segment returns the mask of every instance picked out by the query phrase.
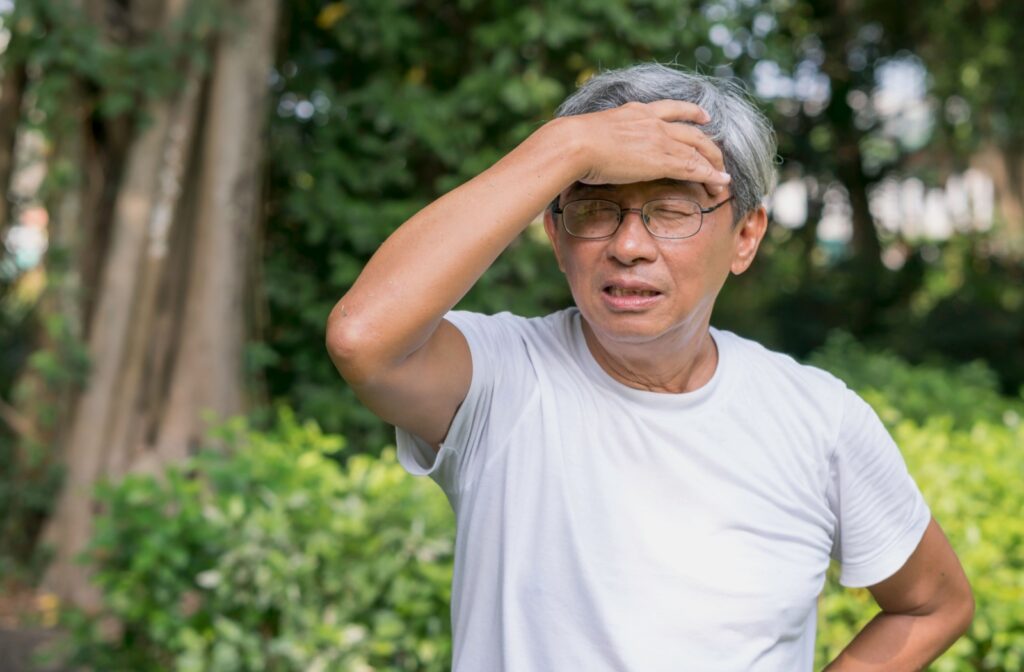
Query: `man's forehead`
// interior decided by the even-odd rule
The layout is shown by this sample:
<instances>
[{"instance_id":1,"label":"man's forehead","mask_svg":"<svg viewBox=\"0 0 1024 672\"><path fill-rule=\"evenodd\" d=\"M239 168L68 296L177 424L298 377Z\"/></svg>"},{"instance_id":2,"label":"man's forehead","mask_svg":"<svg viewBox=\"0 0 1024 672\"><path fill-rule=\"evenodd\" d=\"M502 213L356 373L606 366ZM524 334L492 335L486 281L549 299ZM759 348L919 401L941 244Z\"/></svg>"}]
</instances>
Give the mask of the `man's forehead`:
<instances>
[{"instance_id":1,"label":"man's forehead","mask_svg":"<svg viewBox=\"0 0 1024 672\"><path fill-rule=\"evenodd\" d=\"M657 187L672 188L687 193L703 192L703 185L697 182L680 180L669 178L663 178L645 183L650 186ZM567 194L576 194L598 192L613 192L623 187L625 185L617 184L587 184L580 182L574 182L567 190Z\"/></svg>"}]
</instances>

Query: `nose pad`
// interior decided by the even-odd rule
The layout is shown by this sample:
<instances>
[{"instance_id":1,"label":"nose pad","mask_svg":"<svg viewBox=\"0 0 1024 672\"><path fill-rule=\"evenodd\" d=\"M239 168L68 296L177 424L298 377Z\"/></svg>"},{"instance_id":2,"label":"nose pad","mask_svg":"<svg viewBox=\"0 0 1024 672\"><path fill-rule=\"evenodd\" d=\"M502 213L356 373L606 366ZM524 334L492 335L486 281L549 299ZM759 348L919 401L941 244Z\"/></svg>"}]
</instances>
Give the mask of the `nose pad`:
<instances>
[{"instance_id":1,"label":"nose pad","mask_svg":"<svg viewBox=\"0 0 1024 672\"><path fill-rule=\"evenodd\" d=\"M654 259L657 255L657 244L654 238L647 229L639 210L630 210L622 212L622 220L609 245L609 255L617 258L626 263L633 263L639 259ZM635 223L626 221L630 215L635 215L638 221Z\"/></svg>"},{"instance_id":2,"label":"nose pad","mask_svg":"<svg viewBox=\"0 0 1024 672\"><path fill-rule=\"evenodd\" d=\"M621 217L620 225L615 233L615 237L618 237L622 234L623 230L629 228L627 225L627 220L631 215L635 215L641 229L648 237L651 237L643 218L641 211L632 209L623 211Z\"/></svg>"}]
</instances>

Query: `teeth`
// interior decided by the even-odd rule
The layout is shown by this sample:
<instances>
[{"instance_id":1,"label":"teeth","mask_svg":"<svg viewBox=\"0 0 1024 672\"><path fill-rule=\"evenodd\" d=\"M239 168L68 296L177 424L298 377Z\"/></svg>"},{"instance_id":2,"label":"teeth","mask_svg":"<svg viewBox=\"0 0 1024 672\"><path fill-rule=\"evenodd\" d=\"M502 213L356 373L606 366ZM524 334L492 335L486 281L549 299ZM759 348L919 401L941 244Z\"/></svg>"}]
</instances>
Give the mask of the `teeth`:
<instances>
[{"instance_id":1,"label":"teeth","mask_svg":"<svg viewBox=\"0 0 1024 672\"><path fill-rule=\"evenodd\" d=\"M658 292L647 290L632 290L615 287L609 288L609 293L614 296L643 296L648 297L657 295Z\"/></svg>"}]
</instances>

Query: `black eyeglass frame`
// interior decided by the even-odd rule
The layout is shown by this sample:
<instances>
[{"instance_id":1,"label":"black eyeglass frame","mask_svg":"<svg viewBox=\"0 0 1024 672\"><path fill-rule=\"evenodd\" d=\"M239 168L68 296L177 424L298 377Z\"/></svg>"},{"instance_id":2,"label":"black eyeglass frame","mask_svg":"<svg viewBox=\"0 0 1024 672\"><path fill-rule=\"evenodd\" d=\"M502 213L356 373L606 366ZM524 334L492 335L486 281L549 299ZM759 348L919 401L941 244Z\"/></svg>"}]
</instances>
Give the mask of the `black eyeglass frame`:
<instances>
[{"instance_id":1,"label":"black eyeglass frame","mask_svg":"<svg viewBox=\"0 0 1024 672\"><path fill-rule=\"evenodd\" d=\"M711 213L734 199L734 194L726 199L712 206L705 208L698 202L691 199L679 198L667 198L653 199L645 203L639 208L622 208L618 203L604 199L579 199L565 203L562 208L554 207L552 213L560 216L562 227L569 236L584 240L603 240L613 237L621 226L627 212L636 212L640 214L641 220L645 228L652 237L668 240L684 240L695 236L702 230L704 215ZM696 231L686 236L662 236L652 232L650 226L650 216L644 213L644 209L650 204L660 201L683 201L694 204L701 216L700 222ZM587 237L572 233L565 224L564 207L575 203L584 201L606 203L614 206L619 210L618 221L615 228L608 235L597 237Z\"/></svg>"}]
</instances>

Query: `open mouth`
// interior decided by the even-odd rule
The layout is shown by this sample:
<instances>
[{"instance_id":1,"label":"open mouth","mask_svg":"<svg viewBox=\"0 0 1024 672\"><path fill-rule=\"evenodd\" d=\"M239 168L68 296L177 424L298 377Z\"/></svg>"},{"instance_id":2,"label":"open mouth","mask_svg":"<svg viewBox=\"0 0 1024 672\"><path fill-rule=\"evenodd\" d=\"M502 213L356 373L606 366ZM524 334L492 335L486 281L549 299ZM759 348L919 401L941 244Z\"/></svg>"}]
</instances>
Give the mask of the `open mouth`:
<instances>
[{"instance_id":1,"label":"open mouth","mask_svg":"<svg viewBox=\"0 0 1024 672\"><path fill-rule=\"evenodd\" d=\"M629 289L613 286L606 286L603 290L605 293L615 297L628 297L632 296L645 297L652 297L661 294L660 292L654 290L634 289Z\"/></svg>"}]
</instances>

